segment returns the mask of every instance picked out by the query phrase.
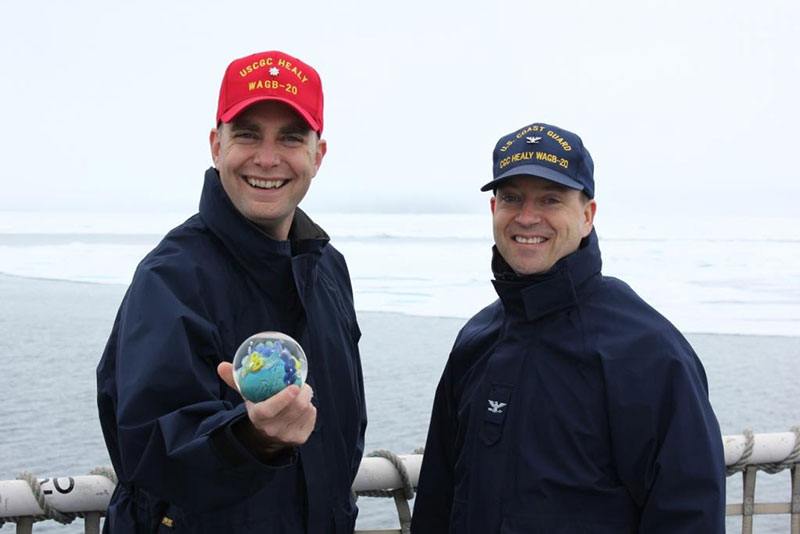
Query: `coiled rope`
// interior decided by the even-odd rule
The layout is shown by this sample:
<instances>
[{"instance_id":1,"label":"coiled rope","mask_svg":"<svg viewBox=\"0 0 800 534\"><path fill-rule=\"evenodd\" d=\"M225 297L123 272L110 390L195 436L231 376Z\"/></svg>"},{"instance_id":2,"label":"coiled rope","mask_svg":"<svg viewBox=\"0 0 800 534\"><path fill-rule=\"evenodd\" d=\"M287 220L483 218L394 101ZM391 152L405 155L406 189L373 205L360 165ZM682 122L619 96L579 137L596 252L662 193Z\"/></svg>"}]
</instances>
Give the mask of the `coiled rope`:
<instances>
[{"instance_id":1,"label":"coiled rope","mask_svg":"<svg viewBox=\"0 0 800 534\"><path fill-rule=\"evenodd\" d=\"M387 459L392 463L399 475L402 483L403 495L407 501L413 499L415 493L415 489L411 484L407 469L405 465L399 457L391 451L380 449L368 453L366 457L381 457ZM390 490L366 490L355 493L359 496L378 497L394 497L394 492Z\"/></svg>"},{"instance_id":2,"label":"coiled rope","mask_svg":"<svg viewBox=\"0 0 800 534\"><path fill-rule=\"evenodd\" d=\"M36 522L48 520L53 520L64 525L72 523L76 517L85 517L84 513L64 513L49 505L46 499L40 483L35 475L27 471L23 471L15 479L22 480L28 483L32 493L43 513L39 515L31 516L24 516L24 518L29 518ZM98 467L89 472L89 475L99 475L104 476L110 480L116 485L119 482L112 468L104 467ZM10 517L0 518L0 527L7 522L13 522L18 523L23 517L22 516Z\"/></svg>"},{"instance_id":3,"label":"coiled rope","mask_svg":"<svg viewBox=\"0 0 800 534\"><path fill-rule=\"evenodd\" d=\"M354 496L385 497L394 498L396 510L397 510L401 534L410 534L412 517L408 502L415 496L415 489L411 483L406 466L398 456L392 452L387 450L377 450L367 454L367 457L381 457L390 461L401 478L402 489L388 490L370 490L357 492ZM414 454L423 454L425 448L421 447L414 451Z\"/></svg>"},{"instance_id":4,"label":"coiled rope","mask_svg":"<svg viewBox=\"0 0 800 534\"><path fill-rule=\"evenodd\" d=\"M745 446L741 456L734 464L726 467L726 475L730 476L745 469L747 462L752 455L754 447L754 433L750 428L742 430L745 437Z\"/></svg>"},{"instance_id":5,"label":"coiled rope","mask_svg":"<svg viewBox=\"0 0 800 534\"><path fill-rule=\"evenodd\" d=\"M743 433L745 437L745 446L741 456L736 462L726 468L726 474L730 476L738 472L744 471L746 467L751 467L757 470L763 471L769 474L774 474L793 467L800 458L800 425L795 425L790 430L795 434L795 442L793 447L788 456L779 462L771 463L746 465L751 456L752 456L755 442L753 430L749 429L745 429Z\"/></svg>"},{"instance_id":6,"label":"coiled rope","mask_svg":"<svg viewBox=\"0 0 800 534\"><path fill-rule=\"evenodd\" d=\"M758 468L770 474L773 474L792 467L794 463L796 463L800 457L800 425L794 426L790 429L795 435L795 442L792 450L788 456L781 462L762 464Z\"/></svg>"}]
</instances>

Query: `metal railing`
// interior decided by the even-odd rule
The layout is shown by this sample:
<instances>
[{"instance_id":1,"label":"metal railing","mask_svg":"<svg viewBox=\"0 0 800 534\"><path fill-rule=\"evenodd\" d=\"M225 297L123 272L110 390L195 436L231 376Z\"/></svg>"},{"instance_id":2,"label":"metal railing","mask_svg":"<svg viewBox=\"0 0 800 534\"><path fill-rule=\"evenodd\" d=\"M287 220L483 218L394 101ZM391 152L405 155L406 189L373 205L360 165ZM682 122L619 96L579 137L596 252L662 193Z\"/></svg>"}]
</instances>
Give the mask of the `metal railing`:
<instances>
[{"instance_id":1,"label":"metal railing","mask_svg":"<svg viewBox=\"0 0 800 534\"><path fill-rule=\"evenodd\" d=\"M726 516L742 516L742 534L753 534L753 515L790 514L790 534L800 534L800 458L800 426L794 426L791 433L755 434L748 430L742 435L724 437L725 458L729 477L740 471L743 477L743 502L726 506ZM756 502L756 476L759 471L774 474L787 470L791 478L791 494L788 502L778 503L764 503Z\"/></svg>"},{"instance_id":2,"label":"metal railing","mask_svg":"<svg viewBox=\"0 0 800 534\"><path fill-rule=\"evenodd\" d=\"M729 477L741 472L743 477L743 498L741 503L726 505L726 516L742 516L742 534L753 534L753 515L766 514L790 514L790 534L800 534L800 427L793 427L792 432L764 434L757 434L747 431L742 435L723 436L725 457ZM78 517L83 518L85 534L99 534L101 520L115 486L114 474L109 471L103 474L38 479L24 472L17 480L0 480L0 530L5 523L15 522L17 534L32 534L34 522L46 520L68 523ZM422 454L396 455L387 451L375 451L363 459L352 489L359 495L369 497L393 497L397 508L400 528L380 530L357 530L356 534L409 534L411 513L408 501L413 497L422 460ZM755 502L755 477L760 470L771 474L788 471L791 477L791 495L788 502L772 503Z\"/></svg>"}]
</instances>

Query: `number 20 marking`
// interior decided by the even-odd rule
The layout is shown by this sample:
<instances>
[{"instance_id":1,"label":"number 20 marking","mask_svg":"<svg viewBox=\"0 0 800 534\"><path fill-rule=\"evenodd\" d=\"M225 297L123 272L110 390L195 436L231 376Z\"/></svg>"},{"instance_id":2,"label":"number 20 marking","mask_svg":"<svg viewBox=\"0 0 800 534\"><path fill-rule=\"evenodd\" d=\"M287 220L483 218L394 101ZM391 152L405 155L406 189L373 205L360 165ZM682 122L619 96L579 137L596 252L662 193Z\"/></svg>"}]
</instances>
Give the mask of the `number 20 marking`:
<instances>
[{"instance_id":1,"label":"number 20 marking","mask_svg":"<svg viewBox=\"0 0 800 534\"><path fill-rule=\"evenodd\" d=\"M74 490L75 486L75 481L73 477L67 477L68 482L68 486L66 488L62 488L59 480L62 480L58 477L52 479L52 484L56 491L62 494L68 494ZM53 495L53 490L46 489L42 492L46 495ZM39 483L43 486L47 483L51 481L49 478L45 478Z\"/></svg>"}]
</instances>

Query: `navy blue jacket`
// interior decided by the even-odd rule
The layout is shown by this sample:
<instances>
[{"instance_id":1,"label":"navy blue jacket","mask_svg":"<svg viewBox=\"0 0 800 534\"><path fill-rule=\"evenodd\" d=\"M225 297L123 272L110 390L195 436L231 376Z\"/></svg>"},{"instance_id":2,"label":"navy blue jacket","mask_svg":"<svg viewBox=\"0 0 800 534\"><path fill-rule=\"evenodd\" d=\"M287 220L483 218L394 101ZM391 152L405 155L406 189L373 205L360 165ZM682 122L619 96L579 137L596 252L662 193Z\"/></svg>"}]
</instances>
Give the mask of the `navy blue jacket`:
<instances>
[{"instance_id":1,"label":"navy blue jacket","mask_svg":"<svg viewBox=\"0 0 800 534\"><path fill-rule=\"evenodd\" d=\"M207 170L198 214L170 232L138 267L122 303L97 372L99 413L106 443L119 483L110 503L104 532L121 533L143 532L276 533L351 533L357 512L350 488L362 458L366 416L360 359L357 345L360 335L354 312L350 279L343 256L330 245L328 236L298 208L287 242L273 240L244 218L227 198L215 169ZM315 428L307 443L269 464L258 460L234 436L231 425L247 416L241 396L217 377L217 363L231 360L240 343L255 332L282 331L298 340L307 354L317 416Z\"/></svg>"},{"instance_id":2,"label":"navy blue jacket","mask_svg":"<svg viewBox=\"0 0 800 534\"><path fill-rule=\"evenodd\" d=\"M474 316L459 333L436 393L411 527L414 534L471 533L580 534L720 534L724 533L725 467L720 429L708 400L706 374L690 345L672 325L619 280L601 275L601 258L594 231L579 250L559 261L548 273L522 279L499 275L494 283L500 299ZM505 263L495 250L495 267Z\"/></svg>"}]
</instances>

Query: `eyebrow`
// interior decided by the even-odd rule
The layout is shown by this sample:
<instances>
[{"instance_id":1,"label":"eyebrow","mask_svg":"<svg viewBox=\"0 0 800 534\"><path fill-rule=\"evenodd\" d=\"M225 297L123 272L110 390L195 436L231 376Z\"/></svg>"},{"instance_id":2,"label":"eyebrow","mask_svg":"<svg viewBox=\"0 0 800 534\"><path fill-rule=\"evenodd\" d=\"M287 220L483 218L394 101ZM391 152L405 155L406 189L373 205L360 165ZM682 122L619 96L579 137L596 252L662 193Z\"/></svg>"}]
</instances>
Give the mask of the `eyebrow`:
<instances>
[{"instance_id":1,"label":"eyebrow","mask_svg":"<svg viewBox=\"0 0 800 534\"><path fill-rule=\"evenodd\" d=\"M290 134L297 134L308 135L311 131L311 127L302 121L298 120L297 122L291 123L280 128L279 133L283 135ZM260 131L260 128L257 123L246 118L238 118L231 122L231 128L235 130Z\"/></svg>"},{"instance_id":2,"label":"eyebrow","mask_svg":"<svg viewBox=\"0 0 800 534\"><path fill-rule=\"evenodd\" d=\"M303 122L299 121L298 122L292 123L281 128L279 131L282 134L299 134L308 135L311 131L311 127L307 124Z\"/></svg>"},{"instance_id":3,"label":"eyebrow","mask_svg":"<svg viewBox=\"0 0 800 534\"><path fill-rule=\"evenodd\" d=\"M571 188L558 183L547 180L542 186L542 189L549 191L565 192L570 190ZM511 183L506 183L498 186L498 191L504 189L509 189L520 190L521 186Z\"/></svg>"},{"instance_id":4,"label":"eyebrow","mask_svg":"<svg viewBox=\"0 0 800 534\"><path fill-rule=\"evenodd\" d=\"M232 130L243 130L258 131L259 129L257 125L253 122L245 119L237 118L230 123Z\"/></svg>"},{"instance_id":5,"label":"eyebrow","mask_svg":"<svg viewBox=\"0 0 800 534\"><path fill-rule=\"evenodd\" d=\"M543 186L543 189L553 191L566 192L573 188L571 188L555 182L548 181L548 183Z\"/></svg>"}]
</instances>

